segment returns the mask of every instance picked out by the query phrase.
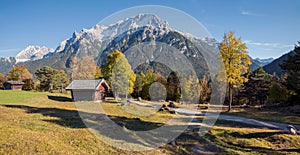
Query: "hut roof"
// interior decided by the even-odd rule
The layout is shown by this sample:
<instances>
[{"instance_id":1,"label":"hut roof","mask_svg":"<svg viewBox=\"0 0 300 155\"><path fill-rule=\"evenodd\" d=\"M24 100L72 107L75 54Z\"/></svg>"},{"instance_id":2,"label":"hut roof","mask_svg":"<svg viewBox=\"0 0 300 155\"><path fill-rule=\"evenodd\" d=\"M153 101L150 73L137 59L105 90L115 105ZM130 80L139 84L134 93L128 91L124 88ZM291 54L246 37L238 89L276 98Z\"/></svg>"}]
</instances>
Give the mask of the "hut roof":
<instances>
[{"instance_id":1,"label":"hut roof","mask_svg":"<svg viewBox=\"0 0 300 155\"><path fill-rule=\"evenodd\" d=\"M14 85L24 85L25 83L21 81L15 81L12 80L4 82L7 83Z\"/></svg>"},{"instance_id":2,"label":"hut roof","mask_svg":"<svg viewBox=\"0 0 300 155\"><path fill-rule=\"evenodd\" d=\"M106 83L104 79L100 79L96 80L74 80L69 84L70 85L66 87L67 90L78 89L92 90L96 90L100 84L101 85L103 83L109 88L108 84Z\"/></svg>"}]
</instances>

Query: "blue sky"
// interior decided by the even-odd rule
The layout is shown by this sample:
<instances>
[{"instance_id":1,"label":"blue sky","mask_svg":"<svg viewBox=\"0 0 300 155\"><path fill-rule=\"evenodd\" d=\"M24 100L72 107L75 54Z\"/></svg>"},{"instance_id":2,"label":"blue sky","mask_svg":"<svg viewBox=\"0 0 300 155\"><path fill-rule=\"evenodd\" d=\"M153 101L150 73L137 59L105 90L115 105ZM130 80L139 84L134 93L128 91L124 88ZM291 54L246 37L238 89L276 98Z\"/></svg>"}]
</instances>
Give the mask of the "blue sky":
<instances>
[{"instance_id":1,"label":"blue sky","mask_svg":"<svg viewBox=\"0 0 300 155\"><path fill-rule=\"evenodd\" d=\"M28 45L36 45L56 48L62 40L69 38L75 30L78 32L85 28L91 28L103 19L115 12L131 7L142 5L163 5L181 10L192 16L202 23L213 37L221 42L224 32L233 31L248 45L248 50L251 56L255 58L257 57L264 58L273 57L275 58L293 49L294 45L300 40L300 32L299 28L300 24L300 0L220 0L216 1L212 0L181 0L153 0L149 1L131 0L98 1L52 0L0 0L0 57L14 56Z\"/></svg>"}]
</instances>

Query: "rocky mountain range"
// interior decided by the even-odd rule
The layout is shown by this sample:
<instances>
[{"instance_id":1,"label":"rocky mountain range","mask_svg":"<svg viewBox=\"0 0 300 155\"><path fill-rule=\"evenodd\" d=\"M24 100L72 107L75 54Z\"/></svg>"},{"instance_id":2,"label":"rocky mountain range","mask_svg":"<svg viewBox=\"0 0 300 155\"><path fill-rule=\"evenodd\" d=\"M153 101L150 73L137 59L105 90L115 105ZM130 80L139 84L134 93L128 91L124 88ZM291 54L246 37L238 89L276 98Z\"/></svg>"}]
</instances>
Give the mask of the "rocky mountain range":
<instances>
[{"instance_id":1,"label":"rocky mountain range","mask_svg":"<svg viewBox=\"0 0 300 155\"><path fill-rule=\"evenodd\" d=\"M132 46L146 42L153 41L162 42L178 49L180 53L184 54L196 69L197 76L201 76L208 73L208 67L205 62L203 54L216 58L218 51L218 43L215 39L209 38L198 38L192 35L172 29L168 23L155 15L147 14L138 14L140 15L122 20L114 24L106 26L104 25L97 25L90 29L84 29L80 32L74 32L72 37L61 42L59 46L55 50L42 47L36 47L30 46L21 52L14 58L0 60L1 65L6 64L0 72L7 72L13 65L20 64L25 65L32 74L38 68L45 66L50 66L59 69L69 69L72 58L77 57L92 56L98 64L101 66L105 60L108 54L116 50L125 51Z\"/></svg>"},{"instance_id":2,"label":"rocky mountain range","mask_svg":"<svg viewBox=\"0 0 300 155\"><path fill-rule=\"evenodd\" d=\"M217 65L206 65L209 64L215 64L218 62L209 62L217 58L219 51L219 42L213 38L198 38L190 34L172 29L168 23L155 15L147 14L139 14L139 15L119 21L117 23L109 25L97 25L89 29L84 29L80 32L74 32L70 38L61 42L55 50L51 48L35 46L29 46L14 57L0 59L0 73L7 73L14 65L18 64L25 65L32 74L37 69L47 65L59 69L66 69L70 68L70 63L73 58L76 57L92 56L100 67L105 61L108 55L115 50L126 51L131 47L142 43L154 41L164 43L176 48L181 53L185 55L194 67L199 78L200 77L208 72L208 69L216 69ZM254 70L261 66L268 65L264 68L268 71L272 72L268 67L273 60L272 58L268 59L252 59L251 69ZM151 66L159 66L161 65L149 64ZM161 70L163 68L156 68L157 70Z\"/></svg>"}]
</instances>

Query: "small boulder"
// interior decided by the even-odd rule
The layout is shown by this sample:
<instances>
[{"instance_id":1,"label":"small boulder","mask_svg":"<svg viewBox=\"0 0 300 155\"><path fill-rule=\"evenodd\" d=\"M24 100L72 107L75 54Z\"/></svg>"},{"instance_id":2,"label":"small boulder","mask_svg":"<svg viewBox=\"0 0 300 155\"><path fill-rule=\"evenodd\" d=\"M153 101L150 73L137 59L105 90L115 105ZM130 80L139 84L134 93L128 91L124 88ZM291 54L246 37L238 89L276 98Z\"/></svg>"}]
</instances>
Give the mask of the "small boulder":
<instances>
[{"instance_id":1,"label":"small boulder","mask_svg":"<svg viewBox=\"0 0 300 155\"><path fill-rule=\"evenodd\" d=\"M158 111L167 112L171 114L177 114L175 110L170 109L169 107L164 104L162 106Z\"/></svg>"},{"instance_id":2,"label":"small boulder","mask_svg":"<svg viewBox=\"0 0 300 155\"><path fill-rule=\"evenodd\" d=\"M161 108L160 106L160 109L157 111L167 111L168 109L168 108L164 103Z\"/></svg>"},{"instance_id":3,"label":"small boulder","mask_svg":"<svg viewBox=\"0 0 300 155\"><path fill-rule=\"evenodd\" d=\"M137 100L139 101L142 101L142 98L140 97L139 96Z\"/></svg>"},{"instance_id":4,"label":"small boulder","mask_svg":"<svg viewBox=\"0 0 300 155\"><path fill-rule=\"evenodd\" d=\"M178 104L176 104L176 103L171 101L170 103L169 101L168 107L173 108L178 108Z\"/></svg>"}]
</instances>

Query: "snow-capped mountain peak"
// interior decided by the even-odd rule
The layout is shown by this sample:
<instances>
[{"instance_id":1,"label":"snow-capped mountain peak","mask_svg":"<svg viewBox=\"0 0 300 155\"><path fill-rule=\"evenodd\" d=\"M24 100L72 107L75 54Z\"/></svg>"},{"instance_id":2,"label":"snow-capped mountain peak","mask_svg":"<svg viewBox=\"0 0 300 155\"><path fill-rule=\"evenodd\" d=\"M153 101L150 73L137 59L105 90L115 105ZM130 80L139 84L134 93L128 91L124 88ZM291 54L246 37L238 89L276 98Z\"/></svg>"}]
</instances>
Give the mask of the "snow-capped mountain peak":
<instances>
[{"instance_id":1,"label":"snow-capped mountain peak","mask_svg":"<svg viewBox=\"0 0 300 155\"><path fill-rule=\"evenodd\" d=\"M82 51L91 52L91 49L77 49L83 47L101 47L100 50L102 50L113 40L117 38L121 38L126 35L133 33L141 29L146 28L152 31L156 31L161 33L155 35L162 35L172 31L168 23L164 20L155 15L151 14L139 14L139 15L119 21L113 24L107 26L98 24L93 27L89 29L83 29L79 32L74 32L71 38L68 39L61 42L59 46L55 50L55 51L44 56L46 58L55 54L59 52L64 51L70 48L74 48L75 51ZM69 46L72 45L72 47Z\"/></svg>"},{"instance_id":2,"label":"snow-capped mountain peak","mask_svg":"<svg viewBox=\"0 0 300 155\"><path fill-rule=\"evenodd\" d=\"M157 29L162 30L160 31L166 33L170 31L171 31L171 29L168 23L164 20L152 14L140 14L134 17L124 19L126 20L121 20L114 24L107 26L98 25L94 27L95 28L89 30L89 32L93 31L99 34L100 33L99 37L104 41L107 40L111 40L116 37L118 37L124 33L126 32L129 33L135 32L137 30L141 28L147 27L152 30Z\"/></svg>"},{"instance_id":3,"label":"snow-capped mountain peak","mask_svg":"<svg viewBox=\"0 0 300 155\"><path fill-rule=\"evenodd\" d=\"M19 62L23 62L31 60L35 60L42 59L44 55L48 54L48 53L53 51L55 49L51 48L48 48L44 46L40 47L42 46L29 46L27 47L16 55L16 60L17 64Z\"/></svg>"},{"instance_id":4,"label":"snow-capped mountain peak","mask_svg":"<svg viewBox=\"0 0 300 155\"><path fill-rule=\"evenodd\" d=\"M270 63L275 59L273 58L267 58L263 59L257 58L255 59L253 59L259 62L264 65L266 65Z\"/></svg>"},{"instance_id":5,"label":"snow-capped mountain peak","mask_svg":"<svg viewBox=\"0 0 300 155\"><path fill-rule=\"evenodd\" d=\"M119 27L119 30L125 30L136 29L136 28L148 26L153 28L166 29L164 30L170 29L170 27L168 23L164 20L155 15L151 14L137 14L139 15L129 18L124 19L126 20L121 20L114 24L109 25L107 28L110 28Z\"/></svg>"}]
</instances>

